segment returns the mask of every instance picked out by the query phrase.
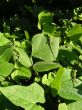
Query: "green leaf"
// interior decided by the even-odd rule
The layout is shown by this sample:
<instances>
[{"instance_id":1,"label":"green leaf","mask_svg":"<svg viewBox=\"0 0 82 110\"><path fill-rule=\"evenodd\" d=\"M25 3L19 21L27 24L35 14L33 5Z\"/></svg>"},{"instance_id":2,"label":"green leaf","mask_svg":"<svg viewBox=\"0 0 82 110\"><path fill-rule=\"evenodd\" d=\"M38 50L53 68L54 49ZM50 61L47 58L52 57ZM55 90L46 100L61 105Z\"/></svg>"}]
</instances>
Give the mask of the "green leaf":
<instances>
[{"instance_id":1,"label":"green leaf","mask_svg":"<svg viewBox=\"0 0 82 110\"><path fill-rule=\"evenodd\" d=\"M49 71L49 70L57 68L61 65L58 64L53 62L48 62L40 61L36 63L35 63L33 67L33 69L37 72Z\"/></svg>"},{"instance_id":2,"label":"green leaf","mask_svg":"<svg viewBox=\"0 0 82 110\"><path fill-rule=\"evenodd\" d=\"M13 104L1 94L0 95L0 109L3 110L19 110L21 109Z\"/></svg>"},{"instance_id":3,"label":"green leaf","mask_svg":"<svg viewBox=\"0 0 82 110\"><path fill-rule=\"evenodd\" d=\"M68 104L67 107L68 105L68 110L82 110L82 100L80 101L76 101Z\"/></svg>"},{"instance_id":4,"label":"green leaf","mask_svg":"<svg viewBox=\"0 0 82 110\"><path fill-rule=\"evenodd\" d=\"M3 80L2 82L1 80L1 86L3 87L12 86L13 84L13 82Z\"/></svg>"},{"instance_id":5,"label":"green leaf","mask_svg":"<svg viewBox=\"0 0 82 110\"><path fill-rule=\"evenodd\" d=\"M55 61L58 55L59 47L59 37L50 37L50 46L54 56Z\"/></svg>"},{"instance_id":6,"label":"green leaf","mask_svg":"<svg viewBox=\"0 0 82 110\"><path fill-rule=\"evenodd\" d=\"M51 72L47 75L46 73L42 78L42 83L45 85L50 86L55 76L55 73Z\"/></svg>"},{"instance_id":7,"label":"green leaf","mask_svg":"<svg viewBox=\"0 0 82 110\"><path fill-rule=\"evenodd\" d=\"M6 62L0 57L0 76L4 76L5 77L9 75L12 71L14 69L14 65L10 63Z\"/></svg>"},{"instance_id":8,"label":"green leaf","mask_svg":"<svg viewBox=\"0 0 82 110\"><path fill-rule=\"evenodd\" d=\"M26 110L36 110L37 107L38 109L39 110L44 110L41 106L36 104L37 103L44 103L45 101L44 95L44 91L42 87L36 83L35 83L31 84L31 85L26 87L24 86L14 85L16 86L2 87L0 89L1 93L9 100L14 104L17 106L19 106L25 109Z\"/></svg>"},{"instance_id":9,"label":"green leaf","mask_svg":"<svg viewBox=\"0 0 82 110\"><path fill-rule=\"evenodd\" d=\"M68 32L68 37L70 37L70 38L74 43L78 43L78 40L79 42L82 38L82 28L81 24L76 24L72 27L74 28L70 28L72 29Z\"/></svg>"},{"instance_id":10,"label":"green leaf","mask_svg":"<svg viewBox=\"0 0 82 110\"><path fill-rule=\"evenodd\" d=\"M60 67L56 74L56 79L55 77L51 85L52 95L55 96L57 95L59 90L61 86L62 76L63 76L64 68L61 67L61 69Z\"/></svg>"},{"instance_id":11,"label":"green leaf","mask_svg":"<svg viewBox=\"0 0 82 110\"><path fill-rule=\"evenodd\" d=\"M49 11L45 10L41 12L40 12L38 16L38 29L42 30L41 29L41 26L45 25L43 24L48 24L52 23L53 20L53 16Z\"/></svg>"},{"instance_id":12,"label":"green leaf","mask_svg":"<svg viewBox=\"0 0 82 110\"><path fill-rule=\"evenodd\" d=\"M54 36L55 37L56 30L57 26L56 28L55 24L46 24L43 26L43 30L44 34L48 35L50 37ZM57 35L56 37L58 37Z\"/></svg>"},{"instance_id":13,"label":"green leaf","mask_svg":"<svg viewBox=\"0 0 82 110\"><path fill-rule=\"evenodd\" d=\"M13 50L10 46L10 48L7 48L3 53L1 56L5 61L9 61L13 55Z\"/></svg>"},{"instance_id":14,"label":"green leaf","mask_svg":"<svg viewBox=\"0 0 82 110\"><path fill-rule=\"evenodd\" d=\"M7 43L6 45L0 46L0 55L3 54L3 53L6 49L11 47L11 43Z\"/></svg>"},{"instance_id":15,"label":"green leaf","mask_svg":"<svg viewBox=\"0 0 82 110\"><path fill-rule=\"evenodd\" d=\"M27 41L28 39L29 41L30 36L29 38L29 34L25 29L24 33Z\"/></svg>"},{"instance_id":16,"label":"green leaf","mask_svg":"<svg viewBox=\"0 0 82 110\"><path fill-rule=\"evenodd\" d=\"M20 68L17 69L19 70L15 70L11 75L11 78L16 81L19 82L20 82L20 79L27 79L31 77L31 72L28 68L24 67L20 67Z\"/></svg>"},{"instance_id":17,"label":"green leaf","mask_svg":"<svg viewBox=\"0 0 82 110\"><path fill-rule=\"evenodd\" d=\"M6 38L5 38L3 33L0 33L0 46L1 46L5 45L10 42L10 40Z\"/></svg>"},{"instance_id":18,"label":"green leaf","mask_svg":"<svg viewBox=\"0 0 82 110\"><path fill-rule=\"evenodd\" d=\"M82 94L81 89L82 91L82 85L81 87L82 83L80 80L75 81L77 82L71 80L74 80L72 79L71 78L71 74L70 76L71 72L71 69L62 68L61 67L58 71L56 76L53 81L51 85L52 91L52 95L55 96L58 94L59 96L65 98L65 99L74 100L82 100Z\"/></svg>"},{"instance_id":19,"label":"green leaf","mask_svg":"<svg viewBox=\"0 0 82 110\"><path fill-rule=\"evenodd\" d=\"M32 42L32 56L36 57L37 58L41 59L45 61L53 61L54 59L54 57L47 42L47 38L45 37L43 33L39 33L41 34L37 34L33 37Z\"/></svg>"},{"instance_id":20,"label":"green leaf","mask_svg":"<svg viewBox=\"0 0 82 110\"><path fill-rule=\"evenodd\" d=\"M0 82L5 80L5 77L1 76L0 77Z\"/></svg>"},{"instance_id":21,"label":"green leaf","mask_svg":"<svg viewBox=\"0 0 82 110\"><path fill-rule=\"evenodd\" d=\"M15 48L19 55L18 61L23 65L27 67L33 66L32 65L32 63L26 52L22 49L20 48Z\"/></svg>"},{"instance_id":22,"label":"green leaf","mask_svg":"<svg viewBox=\"0 0 82 110\"><path fill-rule=\"evenodd\" d=\"M64 103L60 103L58 107L58 110L68 110L68 108L66 104ZM71 109L70 108L70 110L71 110Z\"/></svg>"},{"instance_id":23,"label":"green leaf","mask_svg":"<svg viewBox=\"0 0 82 110\"><path fill-rule=\"evenodd\" d=\"M75 52L72 48L71 44L68 45L71 45L66 48L65 46L60 46L60 48L58 54L58 61L63 63L62 64L62 65L67 66L71 65L69 64L73 64L77 63L78 59L78 53Z\"/></svg>"}]
</instances>

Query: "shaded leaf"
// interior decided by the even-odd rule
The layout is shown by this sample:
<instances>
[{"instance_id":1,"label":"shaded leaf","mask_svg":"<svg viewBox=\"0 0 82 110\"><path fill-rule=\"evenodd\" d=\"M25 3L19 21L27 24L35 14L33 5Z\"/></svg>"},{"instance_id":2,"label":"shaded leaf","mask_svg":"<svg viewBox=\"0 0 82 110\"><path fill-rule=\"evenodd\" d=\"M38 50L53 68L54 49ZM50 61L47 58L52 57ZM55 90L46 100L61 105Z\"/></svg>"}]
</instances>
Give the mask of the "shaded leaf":
<instances>
[{"instance_id":1,"label":"shaded leaf","mask_svg":"<svg viewBox=\"0 0 82 110\"><path fill-rule=\"evenodd\" d=\"M40 12L38 16L38 29L41 29L41 26L45 25L43 24L48 24L52 23L53 20L53 16L49 11L45 10L41 12Z\"/></svg>"},{"instance_id":2,"label":"shaded leaf","mask_svg":"<svg viewBox=\"0 0 82 110\"><path fill-rule=\"evenodd\" d=\"M44 24L43 29L44 34L48 35L49 37L53 37L51 36L55 37L56 29L56 28L55 24ZM56 37L58 37L57 35Z\"/></svg>"},{"instance_id":3,"label":"shaded leaf","mask_svg":"<svg viewBox=\"0 0 82 110\"><path fill-rule=\"evenodd\" d=\"M11 75L12 79L18 82L20 82L20 79L27 79L31 77L31 72L28 68L24 67L20 67L19 69L14 71Z\"/></svg>"},{"instance_id":4,"label":"shaded leaf","mask_svg":"<svg viewBox=\"0 0 82 110\"><path fill-rule=\"evenodd\" d=\"M19 110L21 109L13 104L1 94L0 95L0 110Z\"/></svg>"},{"instance_id":5,"label":"shaded leaf","mask_svg":"<svg viewBox=\"0 0 82 110\"><path fill-rule=\"evenodd\" d=\"M13 55L13 49L11 48L7 48L3 53L1 56L5 61L9 61L10 59Z\"/></svg>"},{"instance_id":6,"label":"shaded leaf","mask_svg":"<svg viewBox=\"0 0 82 110\"><path fill-rule=\"evenodd\" d=\"M70 38L74 43L78 43L80 40L82 43L81 38L82 40L82 28L81 24L76 24L72 27L74 28L70 28L72 29L68 32L68 37L70 37Z\"/></svg>"}]
</instances>

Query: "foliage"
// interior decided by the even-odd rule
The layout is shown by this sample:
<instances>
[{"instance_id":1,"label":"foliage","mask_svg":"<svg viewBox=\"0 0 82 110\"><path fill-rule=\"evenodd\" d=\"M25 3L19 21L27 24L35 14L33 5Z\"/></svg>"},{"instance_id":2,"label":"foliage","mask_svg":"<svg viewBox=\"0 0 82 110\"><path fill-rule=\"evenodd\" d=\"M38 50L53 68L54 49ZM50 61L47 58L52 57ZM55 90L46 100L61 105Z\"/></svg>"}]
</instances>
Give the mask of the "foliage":
<instances>
[{"instance_id":1,"label":"foliage","mask_svg":"<svg viewBox=\"0 0 82 110\"><path fill-rule=\"evenodd\" d=\"M75 2L69 0L66 2L63 1L61 5L62 6L58 5L57 1L51 0L44 0L44 4L42 1L38 0L27 1L23 0L18 0L17 2L12 0L1 0L2 13L0 16L0 110L55 110L81 110L82 108L82 52L82 24L81 26L82 20L82 7L75 7L78 5L74 5L74 7L68 8L70 7L65 7L64 3L69 3L68 5L72 6ZM4 5L6 13L2 10ZM56 8L53 8L55 5L56 4ZM9 12L10 8L12 10Z\"/></svg>"}]
</instances>

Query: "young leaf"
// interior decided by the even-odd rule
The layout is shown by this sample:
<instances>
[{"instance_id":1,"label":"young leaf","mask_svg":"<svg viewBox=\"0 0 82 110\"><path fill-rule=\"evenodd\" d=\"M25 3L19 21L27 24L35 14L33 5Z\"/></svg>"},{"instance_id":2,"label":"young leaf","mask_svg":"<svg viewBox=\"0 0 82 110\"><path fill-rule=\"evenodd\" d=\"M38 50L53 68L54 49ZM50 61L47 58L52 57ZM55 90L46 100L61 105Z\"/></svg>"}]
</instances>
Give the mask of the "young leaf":
<instances>
[{"instance_id":1,"label":"young leaf","mask_svg":"<svg viewBox=\"0 0 82 110\"><path fill-rule=\"evenodd\" d=\"M53 61L54 59L54 57L47 42L47 39L43 33L39 33L41 34L37 34L33 37L32 42L32 56L36 57L37 58L41 59L45 61Z\"/></svg>"},{"instance_id":2,"label":"young leaf","mask_svg":"<svg viewBox=\"0 0 82 110\"><path fill-rule=\"evenodd\" d=\"M38 72L48 71L52 69L58 68L60 65L56 63L52 62L48 62L40 61L36 63L35 63L33 67L34 70Z\"/></svg>"},{"instance_id":3,"label":"young leaf","mask_svg":"<svg viewBox=\"0 0 82 110\"><path fill-rule=\"evenodd\" d=\"M24 33L27 41L28 39L29 41L29 33L25 30Z\"/></svg>"},{"instance_id":4,"label":"young leaf","mask_svg":"<svg viewBox=\"0 0 82 110\"><path fill-rule=\"evenodd\" d=\"M15 86L4 87L0 87L0 90L3 95L14 104L17 106L19 106L25 109L26 110L36 110L37 107L38 109L39 110L44 110L41 106L36 104L37 103L44 103L45 101L44 95L44 91L42 87L36 83L35 83L31 84L31 85L26 87L24 86L15 85Z\"/></svg>"},{"instance_id":5,"label":"young leaf","mask_svg":"<svg viewBox=\"0 0 82 110\"><path fill-rule=\"evenodd\" d=\"M46 73L42 78L42 84L49 86L50 86L55 76L55 73L51 72L47 75Z\"/></svg>"}]
</instances>

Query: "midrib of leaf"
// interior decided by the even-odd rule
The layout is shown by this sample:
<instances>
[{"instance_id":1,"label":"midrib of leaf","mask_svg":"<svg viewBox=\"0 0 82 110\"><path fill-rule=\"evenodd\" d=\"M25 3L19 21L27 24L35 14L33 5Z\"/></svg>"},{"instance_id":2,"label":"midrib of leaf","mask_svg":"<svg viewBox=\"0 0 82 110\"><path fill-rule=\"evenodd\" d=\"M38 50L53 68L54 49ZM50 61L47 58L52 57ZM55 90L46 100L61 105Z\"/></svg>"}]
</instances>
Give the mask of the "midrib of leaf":
<instances>
[{"instance_id":1,"label":"midrib of leaf","mask_svg":"<svg viewBox=\"0 0 82 110\"><path fill-rule=\"evenodd\" d=\"M43 38L43 33L42 33L40 38L39 39L37 43L40 45L38 47L38 44L36 50L39 51L39 48ZM42 43L42 45L43 45L43 44ZM37 53L37 52L36 51L36 53Z\"/></svg>"}]
</instances>

